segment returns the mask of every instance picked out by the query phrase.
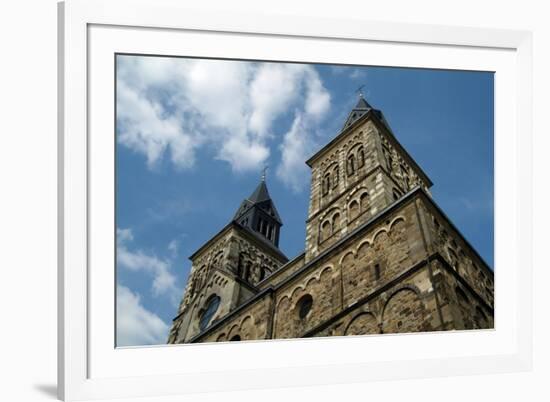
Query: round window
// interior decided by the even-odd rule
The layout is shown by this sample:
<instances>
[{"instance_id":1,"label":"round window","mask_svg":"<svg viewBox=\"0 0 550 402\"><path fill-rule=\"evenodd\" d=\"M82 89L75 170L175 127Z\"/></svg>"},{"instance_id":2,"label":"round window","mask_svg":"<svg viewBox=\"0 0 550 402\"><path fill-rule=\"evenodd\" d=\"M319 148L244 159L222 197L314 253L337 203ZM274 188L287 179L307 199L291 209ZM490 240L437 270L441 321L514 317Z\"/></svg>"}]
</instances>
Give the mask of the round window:
<instances>
[{"instance_id":1,"label":"round window","mask_svg":"<svg viewBox=\"0 0 550 402\"><path fill-rule=\"evenodd\" d=\"M199 326L200 330L202 331L207 327L218 308L220 303L220 296L215 296L210 298L206 305L205 309L200 317Z\"/></svg>"},{"instance_id":2,"label":"round window","mask_svg":"<svg viewBox=\"0 0 550 402\"><path fill-rule=\"evenodd\" d=\"M311 295L308 294L301 297L297 304L298 314L301 319L305 318L311 309L312 308L313 300Z\"/></svg>"}]
</instances>

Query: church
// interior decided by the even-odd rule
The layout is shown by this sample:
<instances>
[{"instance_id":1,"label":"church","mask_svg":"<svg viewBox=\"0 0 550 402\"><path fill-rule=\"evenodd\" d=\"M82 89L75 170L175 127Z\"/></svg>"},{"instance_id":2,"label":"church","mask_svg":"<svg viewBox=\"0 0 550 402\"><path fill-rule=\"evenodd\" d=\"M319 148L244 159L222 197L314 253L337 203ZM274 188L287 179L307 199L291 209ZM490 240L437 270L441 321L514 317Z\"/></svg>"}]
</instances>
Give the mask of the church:
<instances>
[{"instance_id":1,"label":"church","mask_svg":"<svg viewBox=\"0 0 550 402\"><path fill-rule=\"evenodd\" d=\"M494 273L439 207L430 194L431 181L398 141L381 111L374 108L361 95L338 134L306 162L311 169L311 186L304 252L290 261L278 247L283 222L269 193L264 176L252 194L243 200L229 223L191 255L192 266L184 294L168 337L169 344L418 332L494 328Z\"/></svg>"}]
</instances>

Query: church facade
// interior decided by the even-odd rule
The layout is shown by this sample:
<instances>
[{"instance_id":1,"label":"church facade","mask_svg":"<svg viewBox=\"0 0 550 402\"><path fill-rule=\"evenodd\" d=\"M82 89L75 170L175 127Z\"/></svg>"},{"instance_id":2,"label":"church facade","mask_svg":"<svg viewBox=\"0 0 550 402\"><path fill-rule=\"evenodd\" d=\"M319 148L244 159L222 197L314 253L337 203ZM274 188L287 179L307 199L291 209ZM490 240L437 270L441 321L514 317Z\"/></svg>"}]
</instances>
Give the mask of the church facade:
<instances>
[{"instance_id":1,"label":"church facade","mask_svg":"<svg viewBox=\"0 0 550 402\"><path fill-rule=\"evenodd\" d=\"M278 248L282 221L271 198L264 177L252 194L242 202L232 220L191 256L192 266L184 294L168 338L168 344L375 334L494 328L494 273L433 200L429 192L432 182L398 141L381 111L375 109L361 96L338 134L306 162L312 171L310 199L304 252L290 261Z\"/></svg>"}]
</instances>

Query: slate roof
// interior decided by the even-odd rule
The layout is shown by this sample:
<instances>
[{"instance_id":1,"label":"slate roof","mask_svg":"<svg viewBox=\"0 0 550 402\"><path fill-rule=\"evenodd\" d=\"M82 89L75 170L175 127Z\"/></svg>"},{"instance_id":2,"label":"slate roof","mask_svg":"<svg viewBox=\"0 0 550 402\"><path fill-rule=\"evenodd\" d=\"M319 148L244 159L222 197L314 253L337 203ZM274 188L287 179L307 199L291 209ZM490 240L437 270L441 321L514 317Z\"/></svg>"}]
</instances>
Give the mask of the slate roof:
<instances>
[{"instance_id":1,"label":"slate roof","mask_svg":"<svg viewBox=\"0 0 550 402\"><path fill-rule=\"evenodd\" d=\"M346 120L342 129L343 130L351 125L370 110L376 110L361 96L358 101L356 105L349 114Z\"/></svg>"},{"instance_id":2,"label":"slate roof","mask_svg":"<svg viewBox=\"0 0 550 402\"><path fill-rule=\"evenodd\" d=\"M236 220L240 217L244 215L249 209L256 205L261 209L267 212L278 222L282 225L282 221L278 213L274 203L271 198L266 184L265 180L261 180L257 187L249 197L243 200L233 219Z\"/></svg>"}]
</instances>

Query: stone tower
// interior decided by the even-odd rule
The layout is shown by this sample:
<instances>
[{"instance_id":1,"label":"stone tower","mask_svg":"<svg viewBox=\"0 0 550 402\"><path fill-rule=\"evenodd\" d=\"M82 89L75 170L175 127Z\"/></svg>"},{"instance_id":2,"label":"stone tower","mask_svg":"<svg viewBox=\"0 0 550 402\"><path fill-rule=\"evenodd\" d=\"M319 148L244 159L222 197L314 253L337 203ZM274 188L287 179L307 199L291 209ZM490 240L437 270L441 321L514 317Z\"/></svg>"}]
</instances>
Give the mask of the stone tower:
<instances>
[{"instance_id":1,"label":"stone tower","mask_svg":"<svg viewBox=\"0 0 550 402\"><path fill-rule=\"evenodd\" d=\"M356 106L349 114L339 135L306 162L312 170L310 201L306 230L306 261L310 260L371 218L417 185L427 191L432 184L430 180L400 144L396 140L382 112L371 107L361 95Z\"/></svg>"},{"instance_id":2,"label":"stone tower","mask_svg":"<svg viewBox=\"0 0 550 402\"><path fill-rule=\"evenodd\" d=\"M187 286L178 312L177 323L172 329L169 342L184 342L193 337L221 317L228 314L253 296L256 292L255 285L289 260L278 248L280 230L282 222L268 191L264 176L250 197L244 199L230 223L202 246L190 257L192 264Z\"/></svg>"},{"instance_id":3,"label":"stone tower","mask_svg":"<svg viewBox=\"0 0 550 402\"><path fill-rule=\"evenodd\" d=\"M312 171L310 200L306 228L305 252L288 261L277 247L282 223L263 180L249 198L244 200L231 222L192 256L193 266L186 292L170 334L168 343L205 342L375 334L493 328L494 306L494 273L430 196L431 181L398 141L381 111L374 108L361 96L336 136L306 162Z\"/></svg>"}]
</instances>

